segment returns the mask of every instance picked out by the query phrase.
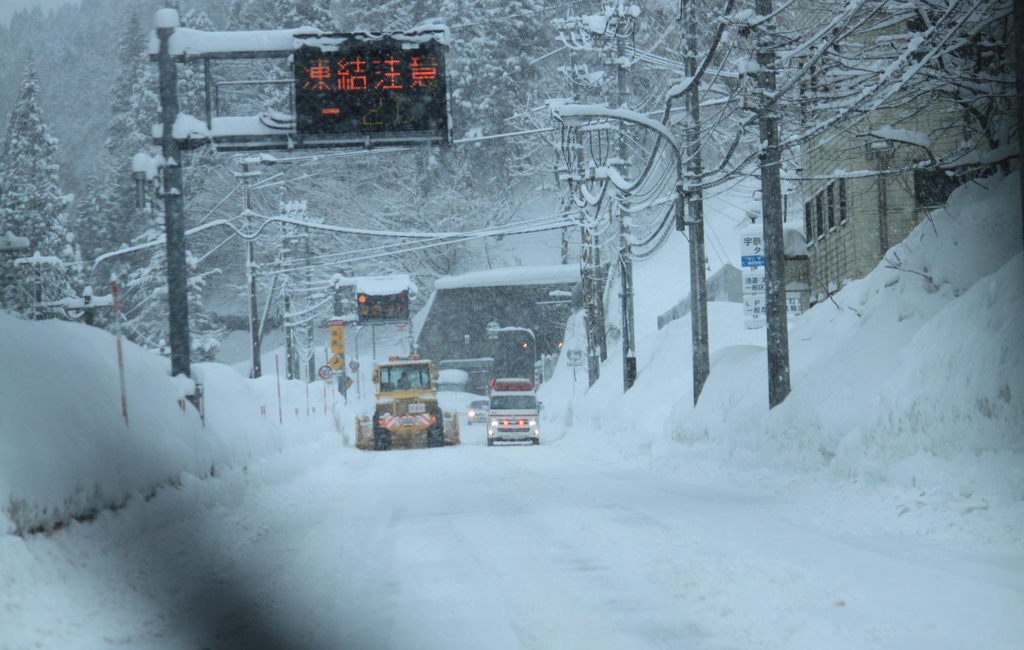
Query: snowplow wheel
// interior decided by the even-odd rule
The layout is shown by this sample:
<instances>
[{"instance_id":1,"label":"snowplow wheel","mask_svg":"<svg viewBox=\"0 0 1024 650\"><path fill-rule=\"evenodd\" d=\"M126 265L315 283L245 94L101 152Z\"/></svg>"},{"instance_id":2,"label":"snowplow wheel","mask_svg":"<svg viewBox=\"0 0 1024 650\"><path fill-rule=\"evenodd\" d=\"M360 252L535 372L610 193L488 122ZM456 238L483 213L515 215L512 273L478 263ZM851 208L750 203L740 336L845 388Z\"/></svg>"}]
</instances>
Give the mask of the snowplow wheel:
<instances>
[{"instance_id":1,"label":"snowplow wheel","mask_svg":"<svg viewBox=\"0 0 1024 650\"><path fill-rule=\"evenodd\" d=\"M379 425L379 414L375 412L373 419L373 438L374 450L381 451L392 450L392 443L391 432Z\"/></svg>"},{"instance_id":2,"label":"snowplow wheel","mask_svg":"<svg viewBox=\"0 0 1024 650\"><path fill-rule=\"evenodd\" d=\"M439 447L443 447L445 443L444 438L444 423L442 413L439 411L432 414L436 420L427 428L427 444L428 448Z\"/></svg>"}]
</instances>

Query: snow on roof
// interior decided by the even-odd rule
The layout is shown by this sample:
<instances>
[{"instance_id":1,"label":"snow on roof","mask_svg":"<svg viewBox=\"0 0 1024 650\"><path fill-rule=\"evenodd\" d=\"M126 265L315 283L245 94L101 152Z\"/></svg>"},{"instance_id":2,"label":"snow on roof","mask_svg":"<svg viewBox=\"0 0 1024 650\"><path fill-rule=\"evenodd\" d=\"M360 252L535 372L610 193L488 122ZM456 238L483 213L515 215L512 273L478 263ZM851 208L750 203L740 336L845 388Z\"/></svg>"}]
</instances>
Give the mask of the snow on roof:
<instances>
[{"instance_id":1,"label":"snow on roof","mask_svg":"<svg viewBox=\"0 0 1024 650\"><path fill-rule=\"evenodd\" d=\"M916 145L926 149L930 148L932 145L931 139L923 133L917 131L895 128L890 125L886 125L878 129L871 131L870 134L880 138L902 142Z\"/></svg>"},{"instance_id":2,"label":"snow on roof","mask_svg":"<svg viewBox=\"0 0 1024 650\"><path fill-rule=\"evenodd\" d=\"M355 287L356 292L374 296L396 295L403 292L408 292L412 297L418 293L418 288L409 276L405 274L399 274L383 276L348 277L336 273L332 278L333 287L348 286Z\"/></svg>"},{"instance_id":3,"label":"snow on roof","mask_svg":"<svg viewBox=\"0 0 1024 650\"><path fill-rule=\"evenodd\" d=\"M447 384L465 384L469 378L468 372L455 368L446 369L440 370L438 374L438 383Z\"/></svg>"},{"instance_id":4,"label":"snow on roof","mask_svg":"<svg viewBox=\"0 0 1024 650\"><path fill-rule=\"evenodd\" d=\"M232 54L257 53L277 53L281 56L286 56L304 45L321 48L325 51L336 50L343 43L349 40L376 40L389 37L414 47L424 42L435 41L445 45L449 43L448 28L442 24L431 24L399 33L376 33L366 32L347 34L327 34L316 28L307 26L290 29L273 30L209 32L187 28L176 28L169 38L169 50L172 57L201 58L206 55L221 55L224 59ZM148 50L151 57L159 53L160 41L154 29L149 36Z\"/></svg>"},{"instance_id":5,"label":"snow on roof","mask_svg":"<svg viewBox=\"0 0 1024 650\"><path fill-rule=\"evenodd\" d=\"M287 133L294 133L294 117L274 111L269 111L259 115L245 116L213 117L209 129L204 121L184 113L179 113L173 127L173 137L178 140L204 140L212 138L239 136L257 136ZM161 139L163 132L163 124L153 124L152 135L154 139Z\"/></svg>"},{"instance_id":6,"label":"snow on roof","mask_svg":"<svg viewBox=\"0 0 1024 650\"><path fill-rule=\"evenodd\" d=\"M243 52L292 52L302 44L296 44L295 37L299 35L317 35L322 33L316 28L307 26L291 29L251 31L209 32L187 28L176 28L169 39L169 51L172 56L199 57L205 54ZM149 55L154 56L159 53L160 42L155 30L149 34Z\"/></svg>"},{"instance_id":7,"label":"snow on roof","mask_svg":"<svg viewBox=\"0 0 1024 650\"><path fill-rule=\"evenodd\" d=\"M580 271L577 265L546 265L544 266L526 266L502 268L473 272L457 276L450 276L438 278L435 282L435 289L448 289L480 287L519 285L533 285L570 283L574 284L580 281Z\"/></svg>"}]
</instances>

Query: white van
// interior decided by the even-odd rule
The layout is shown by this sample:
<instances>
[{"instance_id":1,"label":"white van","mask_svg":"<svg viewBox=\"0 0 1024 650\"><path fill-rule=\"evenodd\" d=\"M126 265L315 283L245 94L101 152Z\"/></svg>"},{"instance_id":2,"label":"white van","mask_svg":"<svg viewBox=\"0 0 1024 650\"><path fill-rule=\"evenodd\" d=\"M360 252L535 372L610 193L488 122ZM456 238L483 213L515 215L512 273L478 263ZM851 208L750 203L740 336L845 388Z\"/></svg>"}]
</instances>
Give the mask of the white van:
<instances>
[{"instance_id":1,"label":"white van","mask_svg":"<svg viewBox=\"0 0 1024 650\"><path fill-rule=\"evenodd\" d=\"M542 405L537 401L532 380L519 378L494 379L490 385L490 397L488 415L487 444L492 447L495 442L526 442L536 445L540 445L539 430L539 411Z\"/></svg>"}]
</instances>

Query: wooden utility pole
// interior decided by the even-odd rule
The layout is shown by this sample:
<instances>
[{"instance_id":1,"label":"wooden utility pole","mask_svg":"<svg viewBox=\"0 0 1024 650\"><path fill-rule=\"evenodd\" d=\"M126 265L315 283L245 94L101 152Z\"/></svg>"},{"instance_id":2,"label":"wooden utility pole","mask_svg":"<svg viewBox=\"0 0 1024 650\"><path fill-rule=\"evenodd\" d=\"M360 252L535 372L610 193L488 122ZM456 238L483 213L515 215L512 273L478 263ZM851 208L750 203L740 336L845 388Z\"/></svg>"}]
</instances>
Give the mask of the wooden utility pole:
<instances>
[{"instance_id":1,"label":"wooden utility pole","mask_svg":"<svg viewBox=\"0 0 1024 650\"><path fill-rule=\"evenodd\" d=\"M1024 0L1014 0L1014 26L1015 60L1018 121L1018 147L1022 146L1021 141L1024 136L1024 39L1021 35L1024 30ZM1020 175L1020 183L1022 214L1022 227L1024 227L1024 170Z\"/></svg>"},{"instance_id":2,"label":"wooden utility pole","mask_svg":"<svg viewBox=\"0 0 1024 650\"><path fill-rule=\"evenodd\" d=\"M695 405L710 371L707 311L704 217L702 191L699 187L703 170L700 140L701 136L699 94L700 84L694 81L685 97L689 123L686 129L687 182L686 199L689 213L689 229L691 292L691 338L694 354L693 392ZM686 74L692 78L697 74L698 26L696 15L695 0L685 0L684 9L687 34L685 61ZM698 186L690 190L690 184Z\"/></svg>"},{"instance_id":3,"label":"wooden utility pole","mask_svg":"<svg viewBox=\"0 0 1024 650\"><path fill-rule=\"evenodd\" d=\"M257 297L257 286L255 266L255 257L254 238L249 238L246 243L246 249L247 253L246 266L248 293L252 361L251 378L258 378L262 377L261 360L261 350L259 316ZM244 161L242 175L245 210L249 214L252 209L250 182L251 173L249 163Z\"/></svg>"},{"instance_id":4,"label":"wooden utility pole","mask_svg":"<svg viewBox=\"0 0 1024 650\"><path fill-rule=\"evenodd\" d=\"M772 408L783 402L790 392L790 376L786 295L783 222L780 173L781 153L777 113L775 65L776 59L773 29L769 20L759 26L757 44L758 81L760 89L759 116L760 167L762 190L762 217L765 246L765 271L769 407ZM755 0L756 15L767 17L773 13L773 0Z\"/></svg>"},{"instance_id":5,"label":"wooden utility pole","mask_svg":"<svg viewBox=\"0 0 1024 650\"><path fill-rule=\"evenodd\" d=\"M291 380L296 379L296 358L294 342L294 329L290 322L292 314L292 304L290 287L285 287L284 296L284 334L286 346L286 379Z\"/></svg>"},{"instance_id":6,"label":"wooden utility pole","mask_svg":"<svg viewBox=\"0 0 1024 650\"><path fill-rule=\"evenodd\" d=\"M621 316L624 392L629 390L635 382L637 374L633 278L628 213L624 212L625 204L616 205L620 229L620 238ZM617 80L617 108L625 108L628 89L628 70L626 66L625 35L616 33ZM624 134L620 131L618 152L620 172L624 178L629 176L628 151Z\"/></svg>"},{"instance_id":7,"label":"wooden utility pole","mask_svg":"<svg viewBox=\"0 0 1024 650\"><path fill-rule=\"evenodd\" d=\"M316 376L316 364L314 350L314 322L310 316L307 325L307 350L310 352L307 360L307 369L309 381L312 382ZM304 253L305 257L306 295L310 295L312 283L312 261L310 228L305 228L305 244Z\"/></svg>"}]
</instances>

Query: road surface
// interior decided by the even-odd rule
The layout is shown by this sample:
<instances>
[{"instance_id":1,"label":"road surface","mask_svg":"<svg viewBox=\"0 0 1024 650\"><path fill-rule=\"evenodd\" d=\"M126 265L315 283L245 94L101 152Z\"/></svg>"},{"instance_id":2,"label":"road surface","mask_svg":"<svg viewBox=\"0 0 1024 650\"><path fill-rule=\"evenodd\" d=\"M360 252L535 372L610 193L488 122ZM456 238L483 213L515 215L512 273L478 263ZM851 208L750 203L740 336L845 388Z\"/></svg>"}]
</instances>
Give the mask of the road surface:
<instances>
[{"instance_id":1,"label":"road surface","mask_svg":"<svg viewBox=\"0 0 1024 650\"><path fill-rule=\"evenodd\" d=\"M540 446L486 447L483 426L463 427L464 444L454 448L362 453L334 440L207 481L190 480L120 511L28 543L37 559L60 557L63 567L39 600L60 591L67 613L44 637L43 647L78 640L75 647L379 649L420 650L543 648L929 648L1017 648L1024 635L1024 571L1019 557L1001 558L933 543L925 536L839 533L835 513L816 517L807 502L741 489L710 487L641 462L580 453L580 446L559 439Z\"/></svg>"}]
</instances>

